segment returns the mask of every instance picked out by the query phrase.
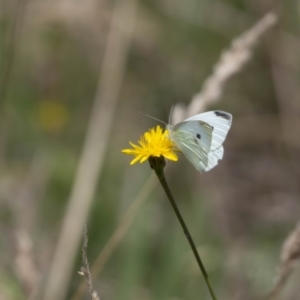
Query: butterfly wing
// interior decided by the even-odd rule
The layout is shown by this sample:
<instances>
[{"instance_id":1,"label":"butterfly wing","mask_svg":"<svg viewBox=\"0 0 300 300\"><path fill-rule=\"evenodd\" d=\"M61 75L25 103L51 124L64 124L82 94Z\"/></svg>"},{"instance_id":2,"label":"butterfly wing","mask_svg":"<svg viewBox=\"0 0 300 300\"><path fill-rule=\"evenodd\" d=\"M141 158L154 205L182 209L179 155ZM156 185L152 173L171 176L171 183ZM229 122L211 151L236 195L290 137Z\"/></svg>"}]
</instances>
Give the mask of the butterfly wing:
<instances>
[{"instance_id":1,"label":"butterfly wing","mask_svg":"<svg viewBox=\"0 0 300 300\"><path fill-rule=\"evenodd\" d=\"M210 151L208 154L208 161L207 165L205 169L205 171L208 171L215 167L218 163L218 161L222 159L224 154L224 150L223 146L222 146L218 148L218 149Z\"/></svg>"},{"instance_id":2,"label":"butterfly wing","mask_svg":"<svg viewBox=\"0 0 300 300\"><path fill-rule=\"evenodd\" d=\"M204 113L199 114L185 120L185 122L188 121L193 121L197 120L202 121L212 126L213 127L212 134L211 151L217 150L217 149L221 147L224 141L231 126L232 120L232 115L226 112L222 111L219 111L215 110L217 111L212 111ZM220 154L217 155L220 156Z\"/></svg>"},{"instance_id":3,"label":"butterfly wing","mask_svg":"<svg viewBox=\"0 0 300 300\"><path fill-rule=\"evenodd\" d=\"M205 171L208 165L209 159L209 152L211 147L212 135L212 127L208 124L204 122L198 120L196 121L182 122L175 125L174 127L168 126L168 131L169 129L171 139L188 160L194 165L197 170L201 172Z\"/></svg>"}]
</instances>

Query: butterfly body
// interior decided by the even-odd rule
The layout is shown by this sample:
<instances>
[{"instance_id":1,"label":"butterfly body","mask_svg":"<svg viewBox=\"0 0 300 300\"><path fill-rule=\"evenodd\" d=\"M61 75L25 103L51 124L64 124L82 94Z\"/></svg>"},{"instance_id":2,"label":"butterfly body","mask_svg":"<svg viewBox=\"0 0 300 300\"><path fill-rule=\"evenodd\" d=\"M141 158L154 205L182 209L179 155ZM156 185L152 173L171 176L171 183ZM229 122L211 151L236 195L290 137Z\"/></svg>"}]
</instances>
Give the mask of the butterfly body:
<instances>
[{"instance_id":1,"label":"butterfly body","mask_svg":"<svg viewBox=\"0 0 300 300\"><path fill-rule=\"evenodd\" d=\"M175 145L194 166L200 172L208 171L217 165L219 160L223 158L224 150L222 145L230 128L232 121L232 115L226 112L220 111L212 111L200 114L199 114L189 118L173 126L171 125L166 125L169 132L170 138Z\"/></svg>"}]
</instances>

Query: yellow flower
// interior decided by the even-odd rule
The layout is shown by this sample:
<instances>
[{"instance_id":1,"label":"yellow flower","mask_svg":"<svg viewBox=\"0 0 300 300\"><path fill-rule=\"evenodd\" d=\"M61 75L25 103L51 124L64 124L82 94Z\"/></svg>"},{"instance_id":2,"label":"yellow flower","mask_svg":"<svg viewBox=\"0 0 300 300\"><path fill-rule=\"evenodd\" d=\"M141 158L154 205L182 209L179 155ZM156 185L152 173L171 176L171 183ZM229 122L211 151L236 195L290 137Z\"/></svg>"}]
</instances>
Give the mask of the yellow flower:
<instances>
[{"instance_id":1,"label":"yellow flower","mask_svg":"<svg viewBox=\"0 0 300 300\"><path fill-rule=\"evenodd\" d=\"M65 128L68 122L69 118L69 113L66 106L62 103L58 101L55 99L45 99L47 100L43 100L39 103L38 112L38 118L39 124L42 128L44 130L50 133L58 133L62 132Z\"/></svg>"},{"instance_id":2,"label":"yellow flower","mask_svg":"<svg viewBox=\"0 0 300 300\"><path fill-rule=\"evenodd\" d=\"M150 157L158 157L163 156L168 159L174 161L178 161L178 156L174 152L175 146L169 138L169 133L166 129L163 133L163 129L159 126L151 129L142 136L138 142L140 146L134 144L130 142L130 144L134 149L125 149L121 151L129 155L134 155L135 157L130 164L132 165L139 161L142 163Z\"/></svg>"}]
</instances>

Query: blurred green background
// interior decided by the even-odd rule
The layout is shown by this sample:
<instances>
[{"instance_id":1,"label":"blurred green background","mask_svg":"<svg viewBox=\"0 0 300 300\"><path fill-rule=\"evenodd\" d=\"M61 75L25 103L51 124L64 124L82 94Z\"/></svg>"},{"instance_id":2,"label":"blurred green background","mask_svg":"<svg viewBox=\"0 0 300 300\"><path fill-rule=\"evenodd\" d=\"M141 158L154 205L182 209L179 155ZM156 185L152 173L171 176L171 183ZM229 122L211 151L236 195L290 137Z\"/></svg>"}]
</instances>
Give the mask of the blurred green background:
<instances>
[{"instance_id":1,"label":"blurred green background","mask_svg":"<svg viewBox=\"0 0 300 300\"><path fill-rule=\"evenodd\" d=\"M120 152L158 122L141 115L139 110L167 122L172 105L179 103L189 104L193 95L199 92L204 81L211 73L222 52L229 47L232 40L250 28L268 11L274 10L279 18L278 23L260 38L247 64L227 82L218 103L206 108L224 110L233 114L233 124L225 143L225 156L216 168L205 174L200 174L181 156L178 163L170 163L166 171L167 179L202 257L218 299L255 299L268 293L274 283L282 244L299 219L300 141L299 137L300 123L300 48L299 27L300 5L298 1L208 0L113 1L91 0L0 0L0 7L0 226L0 299L51 299L46 297L53 260L76 180L85 147L104 147L99 153L103 162L96 166L90 161L91 169L96 169L92 205L86 204L89 241L88 255L91 266L105 246L152 172L147 163L129 166L130 158ZM211 299L184 235L161 187L156 182L149 191L116 249L112 249L101 273L93 277L94 288L102 299ZM82 279L77 273L81 265L81 247L75 247L76 260L72 263L71 276L66 275L61 295L52 299L71 299ZM299 299L299 271L290 280L278 299ZM98 123L100 144L93 143L97 138L86 139L89 128ZM119 27L112 32L112 20L123 14L124 19L116 18ZM86 291L77 299L89 299ZM87 175L86 188L92 183ZM126 29L132 21L132 31ZM80 236L84 224L80 221ZM76 224L76 212L72 217ZM99 107L93 103L103 102ZM70 256L66 250L65 260Z\"/></svg>"}]
</instances>

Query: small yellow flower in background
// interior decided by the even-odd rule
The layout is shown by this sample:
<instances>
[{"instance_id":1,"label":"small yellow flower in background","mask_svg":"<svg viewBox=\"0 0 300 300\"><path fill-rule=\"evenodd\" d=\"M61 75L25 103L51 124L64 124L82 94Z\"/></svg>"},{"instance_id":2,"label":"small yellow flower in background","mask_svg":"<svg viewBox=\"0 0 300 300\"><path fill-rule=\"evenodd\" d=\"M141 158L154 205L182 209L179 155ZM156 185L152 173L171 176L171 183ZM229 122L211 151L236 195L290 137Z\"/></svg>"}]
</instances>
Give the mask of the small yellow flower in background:
<instances>
[{"instance_id":1,"label":"small yellow flower in background","mask_svg":"<svg viewBox=\"0 0 300 300\"><path fill-rule=\"evenodd\" d=\"M38 108L38 118L39 124L44 131L51 133L59 133L63 131L69 119L69 113L66 106L62 103L59 101L55 99L46 99L41 101L40 102Z\"/></svg>"},{"instance_id":2,"label":"small yellow flower in background","mask_svg":"<svg viewBox=\"0 0 300 300\"><path fill-rule=\"evenodd\" d=\"M178 161L178 156L174 152L175 146L169 138L169 134L168 130L163 131L163 129L159 126L155 127L157 128L152 128L142 136L138 142L139 146L134 144L130 142L130 144L134 149L126 149L122 150L123 153L136 156L130 163L132 165L139 161L142 163L146 161L150 157L158 157L163 156L167 159L174 161Z\"/></svg>"}]
</instances>

